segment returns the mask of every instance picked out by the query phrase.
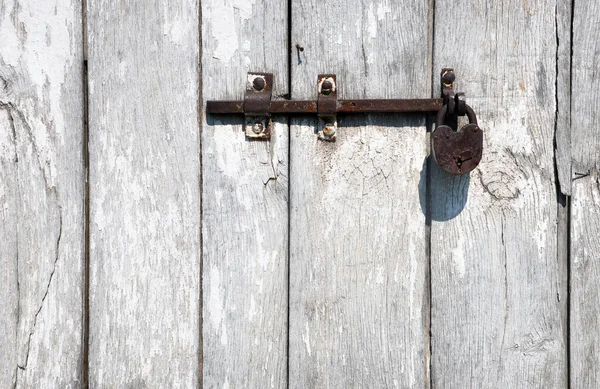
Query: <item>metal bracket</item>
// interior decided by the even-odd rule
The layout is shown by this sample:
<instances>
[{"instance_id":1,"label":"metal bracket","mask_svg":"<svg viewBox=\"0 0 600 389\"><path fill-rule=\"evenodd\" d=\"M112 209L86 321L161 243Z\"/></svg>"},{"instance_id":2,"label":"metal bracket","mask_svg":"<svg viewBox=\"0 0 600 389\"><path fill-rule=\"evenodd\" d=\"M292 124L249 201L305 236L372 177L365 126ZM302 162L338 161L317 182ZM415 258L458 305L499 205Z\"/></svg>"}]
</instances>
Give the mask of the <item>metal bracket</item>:
<instances>
[{"instance_id":1,"label":"metal bracket","mask_svg":"<svg viewBox=\"0 0 600 389\"><path fill-rule=\"evenodd\" d=\"M456 116L465 116L467 112L465 94L462 92L454 92L453 85L455 79L454 68L443 68L441 74L441 80L442 94L444 101L444 105L447 106L447 115L454 120L456 120Z\"/></svg>"},{"instance_id":2,"label":"metal bracket","mask_svg":"<svg viewBox=\"0 0 600 389\"><path fill-rule=\"evenodd\" d=\"M269 73L248 73L246 89L244 101L245 127L245 131L246 137L250 138L269 139L271 135L272 124L271 115L269 111L271 103L273 80L273 75Z\"/></svg>"},{"instance_id":3,"label":"metal bracket","mask_svg":"<svg viewBox=\"0 0 600 389\"><path fill-rule=\"evenodd\" d=\"M319 127L323 129L318 132L318 138L327 141L335 141L338 124L337 123L337 94L336 75L332 74L323 74L318 76L318 89L317 112L319 120Z\"/></svg>"},{"instance_id":4,"label":"metal bracket","mask_svg":"<svg viewBox=\"0 0 600 389\"><path fill-rule=\"evenodd\" d=\"M441 86L442 90L441 91L444 101L445 105L451 104L454 98L453 83L455 80L454 68L443 68L441 72Z\"/></svg>"}]
</instances>

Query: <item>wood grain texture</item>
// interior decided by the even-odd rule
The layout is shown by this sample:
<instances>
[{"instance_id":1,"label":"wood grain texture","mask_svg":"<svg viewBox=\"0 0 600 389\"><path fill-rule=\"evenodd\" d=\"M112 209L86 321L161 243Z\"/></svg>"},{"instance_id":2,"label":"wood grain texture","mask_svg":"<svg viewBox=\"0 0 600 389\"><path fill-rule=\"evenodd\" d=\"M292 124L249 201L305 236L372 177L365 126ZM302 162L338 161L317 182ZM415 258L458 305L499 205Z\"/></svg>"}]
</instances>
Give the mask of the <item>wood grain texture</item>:
<instances>
[{"instance_id":1,"label":"wood grain texture","mask_svg":"<svg viewBox=\"0 0 600 389\"><path fill-rule=\"evenodd\" d=\"M479 1L468 3L436 0L434 68L448 66L456 68L457 80L454 88L467 92L467 101L476 111L485 134L483 159L479 167L468 176L451 177L433 166L431 177L432 385L437 388L477 387L494 388L565 387L567 378L564 319L566 291L563 281L565 268L558 260L557 227L558 208L554 166L554 137L557 102L557 37L556 3L544 1Z\"/></svg>"},{"instance_id":2,"label":"wood grain texture","mask_svg":"<svg viewBox=\"0 0 600 389\"><path fill-rule=\"evenodd\" d=\"M600 292L598 259L600 258L600 239L598 233L600 229L600 177L596 170L589 176L573 182L573 195L571 209L571 313L570 317L571 383L571 388L594 388L600 386L600 336L597 329L600 324L598 303L600 299ZM574 140L578 132L573 132Z\"/></svg>"},{"instance_id":3,"label":"wood grain texture","mask_svg":"<svg viewBox=\"0 0 600 389\"><path fill-rule=\"evenodd\" d=\"M4 1L0 5L0 127L0 388L39 387L79 388L81 379L82 337L82 298L84 226L83 211L84 207L82 147L83 122L81 9L79 4L64 0L48 1Z\"/></svg>"},{"instance_id":4,"label":"wood grain texture","mask_svg":"<svg viewBox=\"0 0 600 389\"><path fill-rule=\"evenodd\" d=\"M573 193L571 201L571 313L570 318L571 388L592 388L600 386L600 334L598 334L600 309L599 305L600 291L598 260L600 256L600 167L600 133L598 129L600 122L600 105L599 98L600 76L598 72L598 62L600 58L600 27L597 22L600 15L600 4L593 2L575 1L573 27L572 116L572 131L571 144L573 159Z\"/></svg>"},{"instance_id":5,"label":"wood grain texture","mask_svg":"<svg viewBox=\"0 0 600 389\"><path fill-rule=\"evenodd\" d=\"M87 4L87 27L89 58L90 240L90 308L89 379L91 387L195 387L198 383L199 366L200 290L200 173L198 121L199 55L199 3L195 0L128 2L90 0Z\"/></svg>"},{"instance_id":6,"label":"wood grain texture","mask_svg":"<svg viewBox=\"0 0 600 389\"><path fill-rule=\"evenodd\" d=\"M570 196L572 193L571 175L572 177L571 166L571 65L572 55L571 51L572 13L572 2L566 1L556 1L556 41L557 45L556 58L556 104L555 160L558 180L562 194ZM559 235L559 238L566 241L566 235Z\"/></svg>"},{"instance_id":7,"label":"wood grain texture","mask_svg":"<svg viewBox=\"0 0 600 389\"><path fill-rule=\"evenodd\" d=\"M288 119L284 117L275 118L271 141L245 139L242 118L229 115L215 116L209 115L203 120L202 137L202 156L203 322L203 388L285 388L287 380L287 299L288 223ZM208 0L202 2L203 81L202 86L203 99L243 99L248 71L274 73L273 99L288 94L287 43L287 1L260 2Z\"/></svg>"},{"instance_id":8,"label":"wood grain texture","mask_svg":"<svg viewBox=\"0 0 600 389\"><path fill-rule=\"evenodd\" d=\"M358 115L339 118L338 142L328 143L316 139L317 119L292 119L290 155L291 205L290 226L290 388L374 388L427 387L429 383L428 297L425 207L427 141L424 115ZM313 100L317 95L317 74L337 73L338 98L423 98L429 94L431 77L429 49L431 44L428 31L430 6L428 0L408 3L350 1L345 3L312 0L292 2L292 42L305 48L292 53L292 98Z\"/></svg>"}]
</instances>

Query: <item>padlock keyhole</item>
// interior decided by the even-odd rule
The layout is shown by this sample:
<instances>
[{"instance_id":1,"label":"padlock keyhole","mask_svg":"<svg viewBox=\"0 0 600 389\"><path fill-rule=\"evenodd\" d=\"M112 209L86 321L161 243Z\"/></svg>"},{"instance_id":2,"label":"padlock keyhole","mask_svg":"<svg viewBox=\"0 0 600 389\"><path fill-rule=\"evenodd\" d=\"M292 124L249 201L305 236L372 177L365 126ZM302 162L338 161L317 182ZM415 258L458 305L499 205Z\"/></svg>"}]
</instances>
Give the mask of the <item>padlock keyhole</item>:
<instances>
[{"instance_id":1,"label":"padlock keyhole","mask_svg":"<svg viewBox=\"0 0 600 389\"><path fill-rule=\"evenodd\" d=\"M458 172L461 172L461 167L463 163L468 161L472 159L472 158L463 159L459 157L457 157L456 159L455 157L455 162L458 168Z\"/></svg>"}]
</instances>

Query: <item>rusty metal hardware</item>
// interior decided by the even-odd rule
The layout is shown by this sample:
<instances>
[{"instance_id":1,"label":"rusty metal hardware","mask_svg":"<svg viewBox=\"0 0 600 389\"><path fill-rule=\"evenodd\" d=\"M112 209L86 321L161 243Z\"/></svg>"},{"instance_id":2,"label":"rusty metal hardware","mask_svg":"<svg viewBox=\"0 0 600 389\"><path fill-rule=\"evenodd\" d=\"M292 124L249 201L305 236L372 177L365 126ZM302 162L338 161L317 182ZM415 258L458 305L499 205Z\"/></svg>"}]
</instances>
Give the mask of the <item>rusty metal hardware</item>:
<instances>
[{"instance_id":1,"label":"rusty metal hardware","mask_svg":"<svg viewBox=\"0 0 600 389\"><path fill-rule=\"evenodd\" d=\"M441 74L441 81L443 101L444 106L447 106L447 115L455 120L457 116L464 116L466 113L466 101L465 94L461 92L454 92L453 87L453 83L455 79L455 75L452 68L443 68Z\"/></svg>"},{"instance_id":2,"label":"rusty metal hardware","mask_svg":"<svg viewBox=\"0 0 600 389\"><path fill-rule=\"evenodd\" d=\"M245 133L248 138L258 138L269 139L271 134L272 122L270 117L271 115L269 111L271 102L273 79L273 75L268 73L248 73L246 91L243 106L243 112L245 115Z\"/></svg>"},{"instance_id":3,"label":"rusty metal hardware","mask_svg":"<svg viewBox=\"0 0 600 389\"><path fill-rule=\"evenodd\" d=\"M318 132L318 138L327 141L336 141L337 123L337 93L336 76L332 74L330 75L318 75L318 89L317 112L319 119L319 125L322 130Z\"/></svg>"},{"instance_id":4,"label":"rusty metal hardware","mask_svg":"<svg viewBox=\"0 0 600 389\"><path fill-rule=\"evenodd\" d=\"M419 112L437 112L443 107L444 103L442 98L432 98L428 99L337 99L336 114L369 113L396 113ZM271 100L268 112L270 114L292 114L296 115L311 114L317 114L317 100ZM206 104L206 112L210 114L245 114L244 107L244 101L217 101L209 100Z\"/></svg>"},{"instance_id":5,"label":"rusty metal hardware","mask_svg":"<svg viewBox=\"0 0 600 389\"><path fill-rule=\"evenodd\" d=\"M472 108L465 104L464 107L469 123L456 132L449 126L443 124L448 112L448 106L445 106L438 112L436 120L436 127L432 135L432 153L436 162L443 170L456 175L468 173L477 167L482 157L483 141L483 132L478 126L476 116Z\"/></svg>"},{"instance_id":6,"label":"rusty metal hardware","mask_svg":"<svg viewBox=\"0 0 600 389\"><path fill-rule=\"evenodd\" d=\"M342 100L337 98L337 80L335 74L323 74L318 76L317 100L272 100L273 75L268 73L248 73L245 97L243 101L207 101L206 112L210 114L245 114L245 132L247 137L268 139L271 135L272 124L271 114L317 114L319 125L318 138L327 141L335 141L338 128L337 115L353 113L391 113L414 112L438 112L436 119L436 127L432 135L432 147L434 159L446 171L452 174L465 174L473 170L481 161L483 144L483 132L477 123L475 112L467 105L464 93L454 92L453 85L456 77L452 68L443 68L441 74L441 98L419 99L372 99ZM469 124L456 131L451 128L456 126L457 117L466 115L469 119Z\"/></svg>"},{"instance_id":7,"label":"rusty metal hardware","mask_svg":"<svg viewBox=\"0 0 600 389\"><path fill-rule=\"evenodd\" d=\"M476 115L472 108L467 105L464 93L460 92L454 93L453 86L455 75L452 68L443 68L441 74L441 82L444 105L438 112L436 119L436 127L432 134L432 154L437 164L444 170L451 174L459 175L468 173L477 167L482 158L483 140L483 132L478 125ZM453 131L451 126L444 124L446 121L453 126L457 126L457 117L466 115L470 122L457 131Z\"/></svg>"},{"instance_id":8,"label":"rusty metal hardware","mask_svg":"<svg viewBox=\"0 0 600 389\"><path fill-rule=\"evenodd\" d=\"M318 100L271 100L273 74L263 73L248 73L248 80L245 99L241 101L219 101L209 100L206 104L206 112L210 114L243 114L247 116L257 116L262 117L275 114L317 114L321 117L332 117L340 114L363 113L395 113L418 112L438 112L444 104L444 98L411 99L337 99L337 88L335 75L318 75ZM266 82L263 88L259 80L256 86L253 81L258 77ZM325 80L327 80L325 94L321 89ZM256 108L255 100L260 100L260 110Z\"/></svg>"}]
</instances>

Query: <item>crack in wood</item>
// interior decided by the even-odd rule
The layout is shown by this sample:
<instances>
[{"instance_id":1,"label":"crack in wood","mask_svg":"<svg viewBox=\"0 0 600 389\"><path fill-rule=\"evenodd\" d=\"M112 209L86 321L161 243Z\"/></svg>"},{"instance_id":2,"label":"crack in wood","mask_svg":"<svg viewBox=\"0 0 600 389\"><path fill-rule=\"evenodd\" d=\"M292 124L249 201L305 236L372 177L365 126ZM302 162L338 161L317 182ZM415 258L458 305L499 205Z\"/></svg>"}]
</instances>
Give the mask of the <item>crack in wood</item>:
<instances>
[{"instance_id":1,"label":"crack in wood","mask_svg":"<svg viewBox=\"0 0 600 389\"><path fill-rule=\"evenodd\" d=\"M37 311L34 316L32 328L29 333L27 344L27 349L25 359L25 363L22 365L17 365L18 369L25 370L27 369L30 350L31 340L32 335L35 333L35 329L37 324L37 318L43 307L49 292L50 287L56 270L56 266L59 259L59 254L60 244L62 236L63 225L62 218L62 209L59 205L59 229L58 236L56 242L56 250L55 257L52 270L49 277L45 292L41 300L40 305Z\"/></svg>"}]
</instances>

